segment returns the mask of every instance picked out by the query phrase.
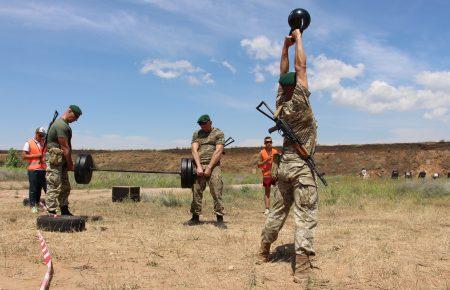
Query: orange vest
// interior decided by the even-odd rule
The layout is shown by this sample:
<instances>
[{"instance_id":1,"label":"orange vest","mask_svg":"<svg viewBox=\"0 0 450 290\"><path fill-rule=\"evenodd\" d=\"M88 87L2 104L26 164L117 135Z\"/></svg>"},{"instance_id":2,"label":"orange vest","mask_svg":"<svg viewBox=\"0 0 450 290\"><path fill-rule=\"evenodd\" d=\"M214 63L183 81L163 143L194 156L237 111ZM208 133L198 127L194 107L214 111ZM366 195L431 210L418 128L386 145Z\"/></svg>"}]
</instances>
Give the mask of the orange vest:
<instances>
[{"instance_id":1,"label":"orange vest","mask_svg":"<svg viewBox=\"0 0 450 290\"><path fill-rule=\"evenodd\" d=\"M27 168L27 169L31 171L38 170L44 170L46 169L46 165L43 157L39 158L34 158L28 159L29 164ZM43 153L36 143L34 139L30 139L28 142L29 146L29 154L45 154L45 150Z\"/></svg>"},{"instance_id":2,"label":"orange vest","mask_svg":"<svg viewBox=\"0 0 450 290\"><path fill-rule=\"evenodd\" d=\"M271 161L267 163L259 166L261 169L264 177L265 176L271 176L271 173L272 161ZM267 152L265 148L261 150L261 160L259 161L263 161L273 156L273 154L277 154L279 152L274 148L272 148L272 150L270 153L270 154Z\"/></svg>"}]
</instances>

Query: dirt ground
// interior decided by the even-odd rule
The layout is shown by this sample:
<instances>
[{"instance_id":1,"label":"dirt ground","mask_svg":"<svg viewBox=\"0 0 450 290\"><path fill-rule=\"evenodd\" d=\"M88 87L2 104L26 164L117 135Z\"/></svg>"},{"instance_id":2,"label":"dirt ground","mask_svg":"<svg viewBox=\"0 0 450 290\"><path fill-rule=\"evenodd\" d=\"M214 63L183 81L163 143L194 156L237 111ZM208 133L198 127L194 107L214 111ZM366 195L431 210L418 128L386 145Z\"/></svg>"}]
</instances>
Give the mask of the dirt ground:
<instances>
[{"instance_id":1,"label":"dirt ground","mask_svg":"<svg viewBox=\"0 0 450 290\"><path fill-rule=\"evenodd\" d=\"M191 228L182 224L190 218L188 204L168 208L156 202L124 203L111 203L111 190L91 190L87 191L74 191L71 195L71 207L78 215L101 216L103 220L86 222L87 231L76 233L64 233L42 232L53 258L55 271L51 289L160 289L164 288L227 289L302 289L299 285L292 282L291 265L293 254L293 217L289 217L278 239L272 247L272 261L263 265L255 265L254 258L259 246L261 228L265 220L262 210L262 200L243 200L226 204L226 220L228 229L222 230L214 226L211 199L206 199L202 218L203 224ZM437 200L426 205L411 202L401 204L390 201L362 199L352 206L334 205L320 207L320 220L316 235L317 256L314 262L320 279L317 284L309 285L309 289L450 289L450 208L448 203ZM0 289L30 289L39 287L45 271L36 235L36 217L29 209L22 206L22 200L27 194L26 190L4 190L0 191ZM140 189L145 201L162 193L161 189ZM163 189L185 200L190 200L190 191Z\"/></svg>"}]
</instances>

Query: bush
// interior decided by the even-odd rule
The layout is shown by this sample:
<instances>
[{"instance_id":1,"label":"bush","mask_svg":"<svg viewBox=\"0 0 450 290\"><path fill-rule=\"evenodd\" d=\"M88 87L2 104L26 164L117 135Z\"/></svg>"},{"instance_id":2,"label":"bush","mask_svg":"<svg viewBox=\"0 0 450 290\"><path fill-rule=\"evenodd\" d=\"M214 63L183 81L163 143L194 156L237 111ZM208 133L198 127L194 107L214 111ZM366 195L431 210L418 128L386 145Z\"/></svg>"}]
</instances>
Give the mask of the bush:
<instances>
[{"instance_id":1,"label":"bush","mask_svg":"<svg viewBox=\"0 0 450 290\"><path fill-rule=\"evenodd\" d=\"M18 151L13 148L11 148L8 150L8 154L5 161L5 166L7 167L11 167L15 168L22 167L23 165L19 157L18 156Z\"/></svg>"}]
</instances>

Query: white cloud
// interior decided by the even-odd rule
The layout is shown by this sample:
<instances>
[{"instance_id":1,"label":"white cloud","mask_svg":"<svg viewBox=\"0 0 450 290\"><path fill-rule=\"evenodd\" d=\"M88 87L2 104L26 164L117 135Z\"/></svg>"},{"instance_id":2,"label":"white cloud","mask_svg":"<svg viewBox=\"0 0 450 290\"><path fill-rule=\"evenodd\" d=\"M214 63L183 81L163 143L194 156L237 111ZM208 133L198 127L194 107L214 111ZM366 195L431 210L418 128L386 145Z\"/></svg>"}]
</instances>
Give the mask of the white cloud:
<instances>
[{"instance_id":1,"label":"white cloud","mask_svg":"<svg viewBox=\"0 0 450 290\"><path fill-rule=\"evenodd\" d=\"M320 55L317 57L312 57L312 70L310 71L311 79L311 88L314 90L334 90L340 88L340 83L342 79L354 79L359 76L363 75L365 66L360 63L355 66L347 64L339 60L335 59L329 59L324 55Z\"/></svg>"},{"instance_id":2,"label":"white cloud","mask_svg":"<svg viewBox=\"0 0 450 290\"><path fill-rule=\"evenodd\" d=\"M260 60L265 60L271 58L279 57L281 50L281 44L275 42L271 42L266 36L259 36L252 39L245 39L241 40L241 45L246 51L249 56L255 59Z\"/></svg>"},{"instance_id":3,"label":"white cloud","mask_svg":"<svg viewBox=\"0 0 450 290\"><path fill-rule=\"evenodd\" d=\"M254 76L255 82L259 82L257 83L264 82L266 79L266 74L271 74L269 75L275 76L279 74L279 63L277 62L272 62L274 63L267 64L263 66L259 64L256 65L251 71L251 72Z\"/></svg>"},{"instance_id":4,"label":"white cloud","mask_svg":"<svg viewBox=\"0 0 450 290\"><path fill-rule=\"evenodd\" d=\"M351 48L350 55L356 61L364 63L372 78L386 81L391 80L404 80L408 81L416 75L418 71L423 70L423 66L417 59L413 59L405 52L396 48L383 43L382 41L370 40L359 37L354 40Z\"/></svg>"},{"instance_id":5,"label":"white cloud","mask_svg":"<svg viewBox=\"0 0 450 290\"><path fill-rule=\"evenodd\" d=\"M197 77L193 76L189 76L186 78L189 84L194 85L200 85L201 83L199 79Z\"/></svg>"},{"instance_id":6,"label":"white cloud","mask_svg":"<svg viewBox=\"0 0 450 290\"><path fill-rule=\"evenodd\" d=\"M156 59L148 60L144 62L140 71L143 75L151 72L155 75L161 78L169 79L176 78L184 78L191 84L196 85L205 84L209 84L214 83L211 74L198 67L193 66L189 61L185 60L174 61L174 62L164 60Z\"/></svg>"},{"instance_id":7,"label":"white cloud","mask_svg":"<svg viewBox=\"0 0 450 290\"><path fill-rule=\"evenodd\" d=\"M446 122L450 121L450 116L448 113L448 108L439 107L441 108L436 108L429 112L426 112L423 117L426 119L433 120L440 120L444 122Z\"/></svg>"},{"instance_id":8,"label":"white cloud","mask_svg":"<svg viewBox=\"0 0 450 290\"><path fill-rule=\"evenodd\" d=\"M264 71L265 71L270 74L270 75L275 76L279 75L280 71L280 66L279 62L272 62L264 67Z\"/></svg>"},{"instance_id":9,"label":"white cloud","mask_svg":"<svg viewBox=\"0 0 450 290\"><path fill-rule=\"evenodd\" d=\"M200 34L185 26L177 26L176 31L185 38L167 38L174 32L174 24L162 22L138 11L115 9L96 9L92 6L84 6L80 0L74 5L64 4L59 1L48 2L44 1L3 1L0 6L0 17L15 21L21 25L30 27L34 29L40 29L56 31L81 30L109 36L116 40L119 45L131 45L147 50L157 51L162 54L186 54L190 52L209 54L214 50L212 46L206 46L202 43L210 43L213 39L213 35Z\"/></svg>"},{"instance_id":10,"label":"white cloud","mask_svg":"<svg viewBox=\"0 0 450 290\"><path fill-rule=\"evenodd\" d=\"M222 65L228 69L234 74L236 74L237 71L235 67L227 61L222 61Z\"/></svg>"},{"instance_id":11,"label":"white cloud","mask_svg":"<svg viewBox=\"0 0 450 290\"><path fill-rule=\"evenodd\" d=\"M424 71L416 76L416 82L428 88L436 90L440 90L445 91L450 93L450 71L437 71L439 72Z\"/></svg>"},{"instance_id":12,"label":"white cloud","mask_svg":"<svg viewBox=\"0 0 450 290\"><path fill-rule=\"evenodd\" d=\"M265 81L265 77L263 72L263 68L259 65L256 65L254 69L251 72L253 73L255 80L255 82L260 83Z\"/></svg>"},{"instance_id":13,"label":"white cloud","mask_svg":"<svg viewBox=\"0 0 450 290\"><path fill-rule=\"evenodd\" d=\"M446 71L437 72L425 71L417 73L420 66L405 53L395 48L361 38L354 41L353 51L354 57L363 61L355 65L349 64L337 59L331 59L322 54L311 58L310 83L312 90L330 92L332 100L339 104L352 107L375 114L387 111L399 111L426 110L423 117L430 120L440 120L446 122L450 120L449 110L450 106L450 72ZM271 42L266 36L260 36L252 39L242 39L241 45L250 57L257 60L265 60L278 58L281 45ZM279 73L278 61L267 64L258 64L251 70L256 82L265 82L267 74L275 75ZM343 83L343 81L354 81L366 74L366 69L373 80L365 89L363 84L353 84ZM406 86L394 86L384 79L393 80L415 80L417 81ZM423 88L416 88L420 84Z\"/></svg>"},{"instance_id":14,"label":"white cloud","mask_svg":"<svg viewBox=\"0 0 450 290\"><path fill-rule=\"evenodd\" d=\"M211 84L214 83L214 79L213 81L212 76L210 73L206 73L201 76L203 77L201 77L203 82L207 84Z\"/></svg>"},{"instance_id":15,"label":"white cloud","mask_svg":"<svg viewBox=\"0 0 450 290\"><path fill-rule=\"evenodd\" d=\"M376 80L371 83L368 88L364 89L353 87L343 87L341 86L332 92L332 99L337 103L354 107L372 113L381 113L389 110L394 111L407 111L420 109L431 110L424 115L428 119L435 119L446 120L446 108L450 107L450 94L443 92L430 90L416 89L412 87L395 87L385 82Z\"/></svg>"},{"instance_id":16,"label":"white cloud","mask_svg":"<svg viewBox=\"0 0 450 290\"><path fill-rule=\"evenodd\" d=\"M311 83L312 90L331 92L331 97L333 101L339 104L352 107L375 114L387 111L398 111L427 110L424 115L424 119L435 120L440 120L447 123L450 119L448 112L450 105L450 72L433 72L427 71L419 73L415 77L416 83L413 83L408 86L394 86L385 81L376 79L369 84L366 88L356 85L343 85L342 80L355 80L363 75L365 70L366 65L360 64L354 65L348 64L336 59L329 59L324 55L320 55L312 58ZM417 88L417 85L422 85L424 88Z\"/></svg>"}]
</instances>

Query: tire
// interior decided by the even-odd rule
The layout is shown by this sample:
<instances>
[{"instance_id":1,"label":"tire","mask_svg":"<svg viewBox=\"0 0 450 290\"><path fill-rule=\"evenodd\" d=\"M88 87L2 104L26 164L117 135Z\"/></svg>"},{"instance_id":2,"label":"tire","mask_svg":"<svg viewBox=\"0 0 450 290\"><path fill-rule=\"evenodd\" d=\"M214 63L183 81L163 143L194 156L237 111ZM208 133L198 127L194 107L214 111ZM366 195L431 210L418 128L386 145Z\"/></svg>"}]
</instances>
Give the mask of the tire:
<instances>
[{"instance_id":1,"label":"tire","mask_svg":"<svg viewBox=\"0 0 450 290\"><path fill-rule=\"evenodd\" d=\"M85 230L85 218L77 216L58 216L42 215L37 218L37 228L45 231L64 232L68 232L81 231Z\"/></svg>"}]
</instances>

